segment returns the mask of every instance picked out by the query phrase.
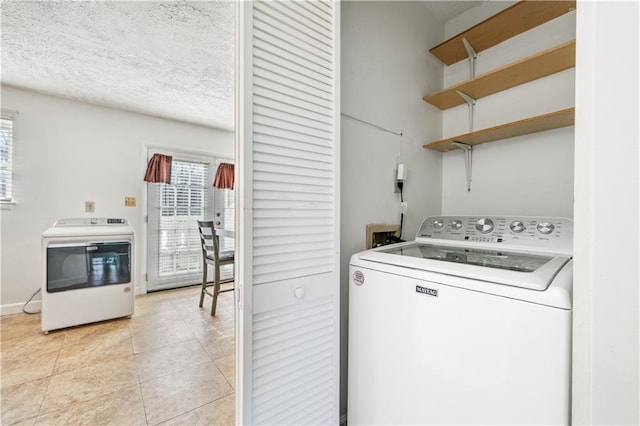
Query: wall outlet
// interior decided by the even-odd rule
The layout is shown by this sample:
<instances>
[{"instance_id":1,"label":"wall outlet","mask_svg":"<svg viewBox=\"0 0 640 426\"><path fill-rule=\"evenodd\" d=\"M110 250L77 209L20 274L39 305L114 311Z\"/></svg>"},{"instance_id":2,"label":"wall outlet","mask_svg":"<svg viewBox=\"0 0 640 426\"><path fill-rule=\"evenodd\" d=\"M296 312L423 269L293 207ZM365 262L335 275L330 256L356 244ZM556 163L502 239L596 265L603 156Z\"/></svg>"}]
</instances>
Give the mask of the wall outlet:
<instances>
[{"instance_id":1,"label":"wall outlet","mask_svg":"<svg viewBox=\"0 0 640 426\"><path fill-rule=\"evenodd\" d=\"M125 206L128 207L135 207L136 205L136 198L134 197L125 197Z\"/></svg>"},{"instance_id":2,"label":"wall outlet","mask_svg":"<svg viewBox=\"0 0 640 426\"><path fill-rule=\"evenodd\" d=\"M398 165L397 163L397 168L393 170L394 175L393 180L393 192L399 194L400 190L398 186L398 182L402 182L406 181L407 177L407 170L404 163L399 163Z\"/></svg>"},{"instance_id":3,"label":"wall outlet","mask_svg":"<svg viewBox=\"0 0 640 426\"><path fill-rule=\"evenodd\" d=\"M407 178L407 171L404 163L399 163L397 166L397 177L396 177L398 181L405 181Z\"/></svg>"},{"instance_id":4,"label":"wall outlet","mask_svg":"<svg viewBox=\"0 0 640 426\"><path fill-rule=\"evenodd\" d=\"M94 213L95 211L95 202L91 201L85 201L85 212L90 213Z\"/></svg>"}]
</instances>

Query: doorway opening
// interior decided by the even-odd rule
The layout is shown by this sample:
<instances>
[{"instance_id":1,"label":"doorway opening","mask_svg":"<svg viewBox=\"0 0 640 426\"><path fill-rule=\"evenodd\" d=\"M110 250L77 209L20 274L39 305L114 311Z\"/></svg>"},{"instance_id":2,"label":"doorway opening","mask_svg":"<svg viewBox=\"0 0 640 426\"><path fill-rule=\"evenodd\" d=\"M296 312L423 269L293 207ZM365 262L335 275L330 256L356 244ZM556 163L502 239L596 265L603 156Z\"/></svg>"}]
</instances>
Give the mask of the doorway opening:
<instances>
[{"instance_id":1,"label":"doorway opening","mask_svg":"<svg viewBox=\"0 0 640 426\"><path fill-rule=\"evenodd\" d=\"M235 204L234 194L232 190L214 188L212 184L215 168L222 159L181 153L164 153L173 157L171 179L169 184L148 184L147 217L147 291L151 292L201 284L202 273L202 254L197 225L197 220L214 220L218 228L233 231ZM234 237L222 237L220 241L222 250L234 250ZM223 278L232 277L233 269L231 265L222 269ZM158 151L148 150L149 158Z\"/></svg>"}]
</instances>

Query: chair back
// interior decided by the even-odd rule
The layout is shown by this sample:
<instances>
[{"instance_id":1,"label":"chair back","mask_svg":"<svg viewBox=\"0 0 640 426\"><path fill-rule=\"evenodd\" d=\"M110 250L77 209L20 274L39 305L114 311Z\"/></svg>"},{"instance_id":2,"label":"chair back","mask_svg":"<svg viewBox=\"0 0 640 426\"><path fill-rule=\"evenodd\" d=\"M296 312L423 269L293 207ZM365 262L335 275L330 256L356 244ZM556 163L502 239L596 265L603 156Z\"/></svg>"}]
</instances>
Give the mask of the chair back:
<instances>
[{"instance_id":1,"label":"chair back","mask_svg":"<svg viewBox=\"0 0 640 426\"><path fill-rule=\"evenodd\" d=\"M215 260L217 263L219 260L219 238L215 230L213 221L197 221L201 242L203 257L206 259Z\"/></svg>"}]
</instances>

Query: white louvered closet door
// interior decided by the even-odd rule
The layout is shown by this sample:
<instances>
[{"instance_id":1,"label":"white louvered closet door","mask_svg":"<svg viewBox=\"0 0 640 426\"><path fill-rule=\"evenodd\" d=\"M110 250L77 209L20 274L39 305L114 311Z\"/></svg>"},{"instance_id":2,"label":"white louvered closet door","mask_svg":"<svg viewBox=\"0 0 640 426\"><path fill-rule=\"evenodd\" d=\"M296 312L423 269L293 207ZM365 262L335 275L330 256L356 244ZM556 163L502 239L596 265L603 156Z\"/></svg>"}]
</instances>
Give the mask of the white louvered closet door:
<instances>
[{"instance_id":1,"label":"white louvered closet door","mask_svg":"<svg viewBox=\"0 0 640 426\"><path fill-rule=\"evenodd\" d=\"M237 151L238 177L237 288L238 309L237 382L237 423L242 424L337 424L339 420L339 129L339 3L328 1L251 1L239 4Z\"/></svg>"}]
</instances>

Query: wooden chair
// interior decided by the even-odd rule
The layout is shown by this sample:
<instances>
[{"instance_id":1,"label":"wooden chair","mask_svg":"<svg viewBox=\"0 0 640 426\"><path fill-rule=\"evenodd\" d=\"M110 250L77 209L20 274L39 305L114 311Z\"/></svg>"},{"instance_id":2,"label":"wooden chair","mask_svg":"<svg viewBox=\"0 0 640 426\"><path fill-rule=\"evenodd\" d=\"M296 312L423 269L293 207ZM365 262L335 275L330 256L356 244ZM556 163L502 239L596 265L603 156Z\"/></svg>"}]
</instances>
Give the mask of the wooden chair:
<instances>
[{"instance_id":1,"label":"wooden chair","mask_svg":"<svg viewBox=\"0 0 640 426\"><path fill-rule=\"evenodd\" d=\"M206 294L212 297L211 316L215 315L218 296L220 293L234 290L234 286L228 289L220 290L221 279L220 278L220 267L226 265L234 265L234 250L222 251L219 250L219 237L216 233L213 221L197 221L201 241L203 262L203 272L201 293L199 307L203 307L204 296ZM212 283L207 280L208 274L209 264L214 268L214 279ZM211 293L207 288L213 286L213 290ZM229 280L223 282L233 282L233 278Z\"/></svg>"}]
</instances>

